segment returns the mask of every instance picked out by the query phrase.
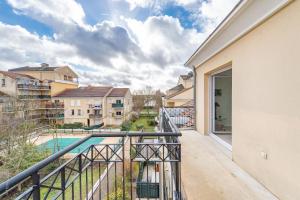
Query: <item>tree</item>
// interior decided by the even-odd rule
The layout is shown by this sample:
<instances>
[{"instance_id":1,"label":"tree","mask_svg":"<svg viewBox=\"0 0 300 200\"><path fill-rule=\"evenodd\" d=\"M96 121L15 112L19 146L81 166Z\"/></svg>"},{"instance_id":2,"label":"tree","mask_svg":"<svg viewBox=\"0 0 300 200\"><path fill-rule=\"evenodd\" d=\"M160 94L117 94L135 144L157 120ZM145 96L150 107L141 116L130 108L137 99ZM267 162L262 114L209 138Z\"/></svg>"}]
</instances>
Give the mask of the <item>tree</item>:
<instances>
[{"instance_id":1,"label":"tree","mask_svg":"<svg viewBox=\"0 0 300 200\"><path fill-rule=\"evenodd\" d=\"M1 152L0 159L0 170L3 174L0 174L0 180L1 182L25 169L29 167L33 164L43 159L49 155L49 152L38 149L38 147L33 144L32 138L32 134L36 129L39 125L39 121L30 119L26 115L26 111L33 105L27 101L21 101L11 98L7 102L1 103L0 122L0 148Z\"/></svg>"}]
</instances>

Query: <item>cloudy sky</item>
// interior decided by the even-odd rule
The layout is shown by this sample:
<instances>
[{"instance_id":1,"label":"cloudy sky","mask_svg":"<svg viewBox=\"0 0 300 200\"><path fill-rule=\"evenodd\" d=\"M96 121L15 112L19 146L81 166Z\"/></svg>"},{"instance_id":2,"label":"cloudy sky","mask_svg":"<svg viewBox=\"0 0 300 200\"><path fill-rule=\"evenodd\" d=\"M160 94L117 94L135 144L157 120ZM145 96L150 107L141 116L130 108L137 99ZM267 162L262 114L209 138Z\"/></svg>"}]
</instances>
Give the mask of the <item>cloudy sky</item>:
<instances>
[{"instance_id":1,"label":"cloudy sky","mask_svg":"<svg viewBox=\"0 0 300 200\"><path fill-rule=\"evenodd\" d=\"M25 66L37 66L41 63L48 63L52 66L61 65L69 65L79 74L81 84L90 84L124 86L128 86L134 89L141 89L149 84L154 88L164 90L176 84L178 75L189 72L183 65L189 57L201 43L234 6L239 0L0 0L0 70Z\"/></svg>"}]
</instances>

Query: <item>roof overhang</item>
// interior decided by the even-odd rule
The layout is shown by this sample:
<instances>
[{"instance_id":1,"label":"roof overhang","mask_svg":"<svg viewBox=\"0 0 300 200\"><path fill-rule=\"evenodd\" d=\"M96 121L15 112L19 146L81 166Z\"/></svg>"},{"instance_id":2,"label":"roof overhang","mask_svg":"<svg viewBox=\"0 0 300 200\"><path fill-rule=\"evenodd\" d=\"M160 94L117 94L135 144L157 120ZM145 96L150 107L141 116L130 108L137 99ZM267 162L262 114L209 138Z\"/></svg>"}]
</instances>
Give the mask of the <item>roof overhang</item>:
<instances>
[{"instance_id":1,"label":"roof overhang","mask_svg":"<svg viewBox=\"0 0 300 200\"><path fill-rule=\"evenodd\" d=\"M227 47L239 39L269 18L277 12L288 4L294 0L241 0L233 9L227 16L207 38L185 63L184 65L191 68L200 66L202 64Z\"/></svg>"}]
</instances>

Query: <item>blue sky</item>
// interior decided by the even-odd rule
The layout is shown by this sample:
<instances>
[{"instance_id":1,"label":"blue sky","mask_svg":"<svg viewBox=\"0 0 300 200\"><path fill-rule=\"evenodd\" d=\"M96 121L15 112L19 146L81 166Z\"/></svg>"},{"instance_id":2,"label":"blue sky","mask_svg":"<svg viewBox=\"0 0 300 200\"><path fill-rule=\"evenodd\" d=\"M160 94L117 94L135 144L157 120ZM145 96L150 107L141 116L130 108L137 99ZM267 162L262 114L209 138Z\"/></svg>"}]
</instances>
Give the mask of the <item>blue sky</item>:
<instances>
[{"instance_id":1,"label":"blue sky","mask_svg":"<svg viewBox=\"0 0 300 200\"><path fill-rule=\"evenodd\" d=\"M220 21L221 21L237 2L237 0L99 0L45 0L41 1L31 0L0 0L0 70L6 70L10 68L28 65L36 66L43 62L47 62L51 65L70 65L79 74L81 83L85 85L89 84L123 86L127 86L133 89L141 89L150 84L153 88L164 90L176 84L177 76L190 71L182 65Z\"/></svg>"}]
</instances>

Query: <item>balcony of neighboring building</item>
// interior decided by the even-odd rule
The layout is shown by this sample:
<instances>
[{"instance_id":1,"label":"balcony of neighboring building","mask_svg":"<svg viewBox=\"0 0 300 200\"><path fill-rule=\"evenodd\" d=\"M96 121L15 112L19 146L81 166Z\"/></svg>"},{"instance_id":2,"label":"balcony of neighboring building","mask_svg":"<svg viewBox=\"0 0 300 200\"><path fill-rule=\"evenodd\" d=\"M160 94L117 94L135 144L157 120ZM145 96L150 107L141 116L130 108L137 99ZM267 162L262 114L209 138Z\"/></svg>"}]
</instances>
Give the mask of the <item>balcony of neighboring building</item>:
<instances>
[{"instance_id":1,"label":"balcony of neighboring building","mask_svg":"<svg viewBox=\"0 0 300 200\"><path fill-rule=\"evenodd\" d=\"M91 113L93 114L89 114L89 118L92 119L99 119L103 117L103 115L99 113L100 114Z\"/></svg>"},{"instance_id":2,"label":"balcony of neighboring building","mask_svg":"<svg viewBox=\"0 0 300 200\"><path fill-rule=\"evenodd\" d=\"M64 119L64 113L47 113L45 116L46 119Z\"/></svg>"},{"instance_id":3,"label":"balcony of neighboring building","mask_svg":"<svg viewBox=\"0 0 300 200\"><path fill-rule=\"evenodd\" d=\"M74 77L69 75L63 75L63 80L62 81L75 83L78 84L79 82L78 77Z\"/></svg>"},{"instance_id":4,"label":"balcony of neighboring building","mask_svg":"<svg viewBox=\"0 0 300 200\"><path fill-rule=\"evenodd\" d=\"M18 99L23 100L49 100L51 99L51 95L25 95L21 94L23 95L18 95Z\"/></svg>"},{"instance_id":5,"label":"balcony of neighboring building","mask_svg":"<svg viewBox=\"0 0 300 200\"><path fill-rule=\"evenodd\" d=\"M55 110L58 109L62 109L63 111L64 107L64 103L62 102L47 102L45 105L45 109L50 109L48 110L55 109Z\"/></svg>"},{"instance_id":6,"label":"balcony of neighboring building","mask_svg":"<svg viewBox=\"0 0 300 200\"><path fill-rule=\"evenodd\" d=\"M48 85L41 85L43 84L39 85L29 84L24 84L21 83L17 84L17 89L22 90L49 90L52 88Z\"/></svg>"},{"instance_id":7,"label":"balcony of neighboring building","mask_svg":"<svg viewBox=\"0 0 300 200\"><path fill-rule=\"evenodd\" d=\"M94 110L101 110L102 108L102 104L89 104L89 109Z\"/></svg>"}]
</instances>

